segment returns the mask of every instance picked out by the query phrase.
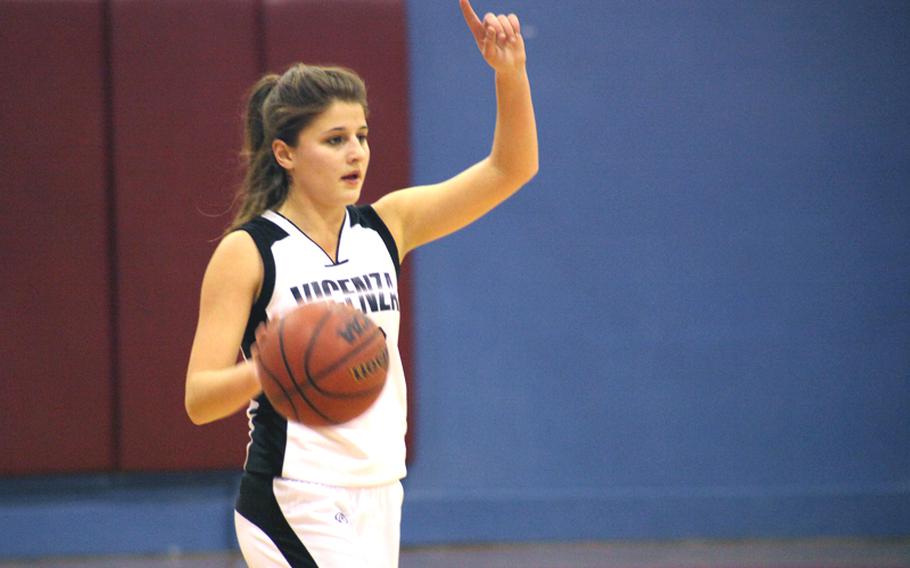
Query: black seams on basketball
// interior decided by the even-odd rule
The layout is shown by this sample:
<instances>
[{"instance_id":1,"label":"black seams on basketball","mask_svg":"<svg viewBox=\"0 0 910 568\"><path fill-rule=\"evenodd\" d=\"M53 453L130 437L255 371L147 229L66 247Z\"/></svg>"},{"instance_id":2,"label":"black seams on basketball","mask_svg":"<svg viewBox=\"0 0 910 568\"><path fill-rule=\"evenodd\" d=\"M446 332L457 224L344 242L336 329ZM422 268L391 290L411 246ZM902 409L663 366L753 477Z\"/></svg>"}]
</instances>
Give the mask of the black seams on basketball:
<instances>
[{"instance_id":1,"label":"black seams on basketball","mask_svg":"<svg viewBox=\"0 0 910 568\"><path fill-rule=\"evenodd\" d=\"M381 394L387 377L389 354L384 333L368 316L346 304L319 302L298 306L276 321L272 321L257 336L255 357L263 390L276 411L287 419L313 426L337 425L350 421L367 411Z\"/></svg>"}]
</instances>

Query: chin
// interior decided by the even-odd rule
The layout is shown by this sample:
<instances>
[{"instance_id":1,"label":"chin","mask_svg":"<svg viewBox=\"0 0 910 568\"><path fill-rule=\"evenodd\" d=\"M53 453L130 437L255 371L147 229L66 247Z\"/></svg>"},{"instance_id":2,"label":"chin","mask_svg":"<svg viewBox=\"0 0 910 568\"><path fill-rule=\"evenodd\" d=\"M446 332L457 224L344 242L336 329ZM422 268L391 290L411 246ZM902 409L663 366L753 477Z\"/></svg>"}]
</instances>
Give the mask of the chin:
<instances>
[{"instance_id":1,"label":"chin","mask_svg":"<svg viewBox=\"0 0 910 568\"><path fill-rule=\"evenodd\" d=\"M361 187L356 189L350 189L345 191L344 196L344 206L356 204L359 200L361 195Z\"/></svg>"}]
</instances>

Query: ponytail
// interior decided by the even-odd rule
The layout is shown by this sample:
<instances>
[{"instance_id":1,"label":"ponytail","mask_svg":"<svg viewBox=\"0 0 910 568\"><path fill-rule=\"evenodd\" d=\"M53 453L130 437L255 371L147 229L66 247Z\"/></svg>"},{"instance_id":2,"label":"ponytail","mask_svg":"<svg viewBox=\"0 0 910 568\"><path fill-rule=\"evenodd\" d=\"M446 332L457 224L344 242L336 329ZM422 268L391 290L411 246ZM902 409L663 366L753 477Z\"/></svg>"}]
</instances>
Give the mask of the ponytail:
<instances>
[{"instance_id":1,"label":"ponytail","mask_svg":"<svg viewBox=\"0 0 910 568\"><path fill-rule=\"evenodd\" d=\"M336 67L320 67L296 64L281 76L270 74L264 76L250 89L245 118L245 138L242 156L246 165L246 174L238 193L240 207L228 230L230 232L270 209L279 207L287 198L291 176L277 163L272 150L272 141L279 139L295 148L299 132L336 100L360 103L367 111L366 90L362 80L352 71Z\"/></svg>"},{"instance_id":2,"label":"ponytail","mask_svg":"<svg viewBox=\"0 0 910 568\"><path fill-rule=\"evenodd\" d=\"M278 83L279 75L270 74L261 78L251 89L247 106L245 120L245 141L242 155L246 164L246 174L239 192L241 205L228 231L235 229L272 207L284 201L288 190L287 175L282 167L275 160L271 146L273 134L267 131L263 110L266 100Z\"/></svg>"},{"instance_id":3,"label":"ponytail","mask_svg":"<svg viewBox=\"0 0 910 568\"><path fill-rule=\"evenodd\" d=\"M266 74L250 90L246 113L246 132L245 147L247 152L254 153L262 148L265 141L264 123L262 113L265 100L277 84L280 77L275 74Z\"/></svg>"}]
</instances>

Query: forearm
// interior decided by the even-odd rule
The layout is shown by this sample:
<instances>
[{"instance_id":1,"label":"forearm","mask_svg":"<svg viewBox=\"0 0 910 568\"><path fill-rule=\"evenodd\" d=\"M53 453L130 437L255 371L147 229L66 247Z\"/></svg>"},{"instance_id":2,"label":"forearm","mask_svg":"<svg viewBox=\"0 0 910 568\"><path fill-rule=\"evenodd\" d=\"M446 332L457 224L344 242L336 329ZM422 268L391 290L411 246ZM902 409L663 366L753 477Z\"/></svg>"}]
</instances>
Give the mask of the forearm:
<instances>
[{"instance_id":1,"label":"forearm","mask_svg":"<svg viewBox=\"0 0 910 568\"><path fill-rule=\"evenodd\" d=\"M490 156L490 163L512 183L520 187L538 172L538 145L536 124L529 81L525 66L508 73L496 72L496 88L497 114L493 145Z\"/></svg>"},{"instance_id":2,"label":"forearm","mask_svg":"<svg viewBox=\"0 0 910 568\"><path fill-rule=\"evenodd\" d=\"M537 130L526 64L524 41L520 34L520 22L515 14L503 15L486 14L481 22L468 0L459 0L465 20L486 63L494 70L497 111L492 148L488 156L448 180L427 186L409 188L388 194L373 205L396 239L401 257L415 248L461 229L488 212L527 183L538 172L538 145Z\"/></svg>"},{"instance_id":3,"label":"forearm","mask_svg":"<svg viewBox=\"0 0 910 568\"><path fill-rule=\"evenodd\" d=\"M205 424L229 416L248 404L249 400L258 395L261 389L256 373L255 364L251 359L223 370L199 371L188 373L185 397L186 412L194 424Z\"/></svg>"}]
</instances>

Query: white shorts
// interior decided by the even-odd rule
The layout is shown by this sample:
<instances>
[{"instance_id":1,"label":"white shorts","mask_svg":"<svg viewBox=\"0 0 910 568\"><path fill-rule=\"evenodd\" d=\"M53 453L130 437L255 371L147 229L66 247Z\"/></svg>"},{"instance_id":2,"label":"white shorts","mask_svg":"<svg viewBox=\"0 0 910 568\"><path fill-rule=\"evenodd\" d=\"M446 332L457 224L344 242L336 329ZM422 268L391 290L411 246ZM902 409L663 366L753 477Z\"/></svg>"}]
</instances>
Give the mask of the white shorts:
<instances>
[{"instance_id":1,"label":"white shorts","mask_svg":"<svg viewBox=\"0 0 910 568\"><path fill-rule=\"evenodd\" d=\"M235 515L235 527L241 551L250 568L288 567L293 568L397 568L399 555L401 510L403 499L403 490L400 482L382 486L362 488L344 488L293 480L245 474L242 479Z\"/></svg>"}]
</instances>

